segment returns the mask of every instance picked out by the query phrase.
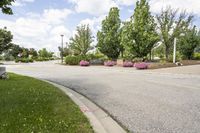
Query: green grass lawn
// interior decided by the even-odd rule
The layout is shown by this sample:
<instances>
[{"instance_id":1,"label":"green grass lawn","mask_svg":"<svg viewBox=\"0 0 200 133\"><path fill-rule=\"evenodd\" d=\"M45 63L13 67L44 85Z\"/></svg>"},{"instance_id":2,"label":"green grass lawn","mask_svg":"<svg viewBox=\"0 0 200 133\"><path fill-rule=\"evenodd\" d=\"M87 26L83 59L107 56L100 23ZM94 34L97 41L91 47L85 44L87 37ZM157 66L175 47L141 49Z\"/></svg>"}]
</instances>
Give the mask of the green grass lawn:
<instances>
[{"instance_id":1,"label":"green grass lawn","mask_svg":"<svg viewBox=\"0 0 200 133\"><path fill-rule=\"evenodd\" d=\"M0 80L0 133L39 133L37 132L46 133L89 133L93 132L93 130L89 123L88 119L83 115L78 106L74 104L70 98L57 88L45 82L32 78L18 75L14 74L9 74L10 78L9 80Z\"/></svg>"}]
</instances>

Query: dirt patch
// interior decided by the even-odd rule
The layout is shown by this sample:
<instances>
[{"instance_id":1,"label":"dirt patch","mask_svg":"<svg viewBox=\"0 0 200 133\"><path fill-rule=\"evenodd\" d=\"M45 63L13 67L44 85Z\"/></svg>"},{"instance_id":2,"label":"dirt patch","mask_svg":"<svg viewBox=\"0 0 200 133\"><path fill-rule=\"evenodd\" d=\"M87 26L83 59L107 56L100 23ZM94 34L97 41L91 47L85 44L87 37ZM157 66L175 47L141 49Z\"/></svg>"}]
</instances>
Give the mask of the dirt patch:
<instances>
[{"instance_id":1,"label":"dirt patch","mask_svg":"<svg viewBox=\"0 0 200 133\"><path fill-rule=\"evenodd\" d=\"M149 64L148 69L158 69L163 68L176 67L180 67L176 65L177 64L166 62L168 63L160 63L152 62L154 63L150 63L150 66ZM196 65L200 64L200 60L184 60L179 63L183 64L181 66Z\"/></svg>"}]
</instances>

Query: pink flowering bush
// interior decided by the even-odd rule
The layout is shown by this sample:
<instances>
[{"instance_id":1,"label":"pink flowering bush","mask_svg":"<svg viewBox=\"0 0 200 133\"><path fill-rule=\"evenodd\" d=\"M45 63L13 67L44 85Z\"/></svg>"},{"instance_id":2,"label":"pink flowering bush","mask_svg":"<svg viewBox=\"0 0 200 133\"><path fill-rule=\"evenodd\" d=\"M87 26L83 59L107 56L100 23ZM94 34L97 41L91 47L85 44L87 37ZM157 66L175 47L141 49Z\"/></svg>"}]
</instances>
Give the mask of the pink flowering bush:
<instances>
[{"instance_id":1,"label":"pink flowering bush","mask_svg":"<svg viewBox=\"0 0 200 133\"><path fill-rule=\"evenodd\" d=\"M147 69L148 68L148 64L144 62L139 62L141 63L135 63L134 66L135 67L138 69Z\"/></svg>"},{"instance_id":2,"label":"pink flowering bush","mask_svg":"<svg viewBox=\"0 0 200 133\"><path fill-rule=\"evenodd\" d=\"M116 65L116 62L112 61L108 61L104 62L105 67L106 66L111 66L109 67Z\"/></svg>"},{"instance_id":3,"label":"pink flowering bush","mask_svg":"<svg viewBox=\"0 0 200 133\"><path fill-rule=\"evenodd\" d=\"M135 65L130 61L126 61L123 63L123 67L133 67Z\"/></svg>"},{"instance_id":4,"label":"pink flowering bush","mask_svg":"<svg viewBox=\"0 0 200 133\"><path fill-rule=\"evenodd\" d=\"M91 64L87 61L83 60L81 60L79 64L81 65L79 66L89 66Z\"/></svg>"}]
</instances>

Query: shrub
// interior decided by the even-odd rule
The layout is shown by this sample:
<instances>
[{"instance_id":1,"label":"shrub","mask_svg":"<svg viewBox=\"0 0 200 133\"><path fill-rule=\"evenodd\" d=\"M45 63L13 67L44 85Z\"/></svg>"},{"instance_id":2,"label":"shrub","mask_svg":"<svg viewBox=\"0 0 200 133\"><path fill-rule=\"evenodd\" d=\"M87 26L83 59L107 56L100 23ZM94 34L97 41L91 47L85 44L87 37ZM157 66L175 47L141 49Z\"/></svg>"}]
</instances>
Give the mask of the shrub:
<instances>
[{"instance_id":1,"label":"shrub","mask_svg":"<svg viewBox=\"0 0 200 133\"><path fill-rule=\"evenodd\" d=\"M0 56L0 60L3 60L3 58L4 57Z\"/></svg>"},{"instance_id":2,"label":"shrub","mask_svg":"<svg viewBox=\"0 0 200 133\"><path fill-rule=\"evenodd\" d=\"M53 59L49 58L40 57L36 59L34 60L36 61L41 62L44 61L48 61Z\"/></svg>"},{"instance_id":3,"label":"shrub","mask_svg":"<svg viewBox=\"0 0 200 133\"><path fill-rule=\"evenodd\" d=\"M34 60L40 62L43 61L45 61L41 58L37 58L37 59Z\"/></svg>"},{"instance_id":4,"label":"shrub","mask_svg":"<svg viewBox=\"0 0 200 133\"><path fill-rule=\"evenodd\" d=\"M18 58L14 61L17 63L21 62L22 63L33 63L33 59L25 58Z\"/></svg>"},{"instance_id":5,"label":"shrub","mask_svg":"<svg viewBox=\"0 0 200 133\"><path fill-rule=\"evenodd\" d=\"M180 62L182 59L182 55L178 52L176 52L176 62ZM169 59L168 60L169 62L173 62L173 55L169 55Z\"/></svg>"},{"instance_id":6,"label":"shrub","mask_svg":"<svg viewBox=\"0 0 200 133\"><path fill-rule=\"evenodd\" d=\"M89 66L91 64L87 61L83 60L81 60L79 64L81 65L79 66Z\"/></svg>"},{"instance_id":7,"label":"shrub","mask_svg":"<svg viewBox=\"0 0 200 133\"><path fill-rule=\"evenodd\" d=\"M69 56L65 57L65 63L68 65L78 65L82 59L82 57L80 56Z\"/></svg>"},{"instance_id":8,"label":"shrub","mask_svg":"<svg viewBox=\"0 0 200 133\"><path fill-rule=\"evenodd\" d=\"M130 61L126 61L123 63L123 67L133 67L135 65Z\"/></svg>"},{"instance_id":9,"label":"shrub","mask_svg":"<svg viewBox=\"0 0 200 133\"><path fill-rule=\"evenodd\" d=\"M111 67L117 64L116 63L115 61L107 61L103 63L105 64L103 65Z\"/></svg>"},{"instance_id":10,"label":"shrub","mask_svg":"<svg viewBox=\"0 0 200 133\"><path fill-rule=\"evenodd\" d=\"M104 55L100 54L88 54L87 57L88 60L90 60L103 59L104 57Z\"/></svg>"},{"instance_id":11,"label":"shrub","mask_svg":"<svg viewBox=\"0 0 200 133\"><path fill-rule=\"evenodd\" d=\"M200 60L200 53L195 53L194 56L195 61L196 60Z\"/></svg>"},{"instance_id":12,"label":"shrub","mask_svg":"<svg viewBox=\"0 0 200 133\"><path fill-rule=\"evenodd\" d=\"M33 59L29 59L29 62L32 63L34 62Z\"/></svg>"},{"instance_id":13,"label":"shrub","mask_svg":"<svg viewBox=\"0 0 200 133\"><path fill-rule=\"evenodd\" d=\"M137 62L142 62L144 60L141 58L134 58L134 60L132 61Z\"/></svg>"},{"instance_id":14,"label":"shrub","mask_svg":"<svg viewBox=\"0 0 200 133\"><path fill-rule=\"evenodd\" d=\"M134 66L135 67L138 69L147 69L148 68L148 64L144 62L139 62L141 63L135 63Z\"/></svg>"},{"instance_id":15,"label":"shrub","mask_svg":"<svg viewBox=\"0 0 200 133\"><path fill-rule=\"evenodd\" d=\"M102 59L92 59L94 60L90 60L90 64L93 65L103 65L104 64L104 60Z\"/></svg>"},{"instance_id":16,"label":"shrub","mask_svg":"<svg viewBox=\"0 0 200 133\"><path fill-rule=\"evenodd\" d=\"M8 61L14 61L15 59L12 55L6 54L5 54L3 58L3 60Z\"/></svg>"},{"instance_id":17,"label":"shrub","mask_svg":"<svg viewBox=\"0 0 200 133\"><path fill-rule=\"evenodd\" d=\"M50 58L48 59L50 60L56 60L52 57Z\"/></svg>"}]
</instances>

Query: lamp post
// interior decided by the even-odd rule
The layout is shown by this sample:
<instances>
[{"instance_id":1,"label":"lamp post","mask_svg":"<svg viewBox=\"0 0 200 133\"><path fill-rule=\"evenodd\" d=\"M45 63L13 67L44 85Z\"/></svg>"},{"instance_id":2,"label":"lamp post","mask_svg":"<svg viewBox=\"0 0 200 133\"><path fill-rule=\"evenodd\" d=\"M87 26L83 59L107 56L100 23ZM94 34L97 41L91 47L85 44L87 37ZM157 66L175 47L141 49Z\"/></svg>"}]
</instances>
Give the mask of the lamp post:
<instances>
[{"instance_id":1,"label":"lamp post","mask_svg":"<svg viewBox=\"0 0 200 133\"><path fill-rule=\"evenodd\" d=\"M61 38L61 62L63 65L63 39L64 35L62 33Z\"/></svg>"}]
</instances>

